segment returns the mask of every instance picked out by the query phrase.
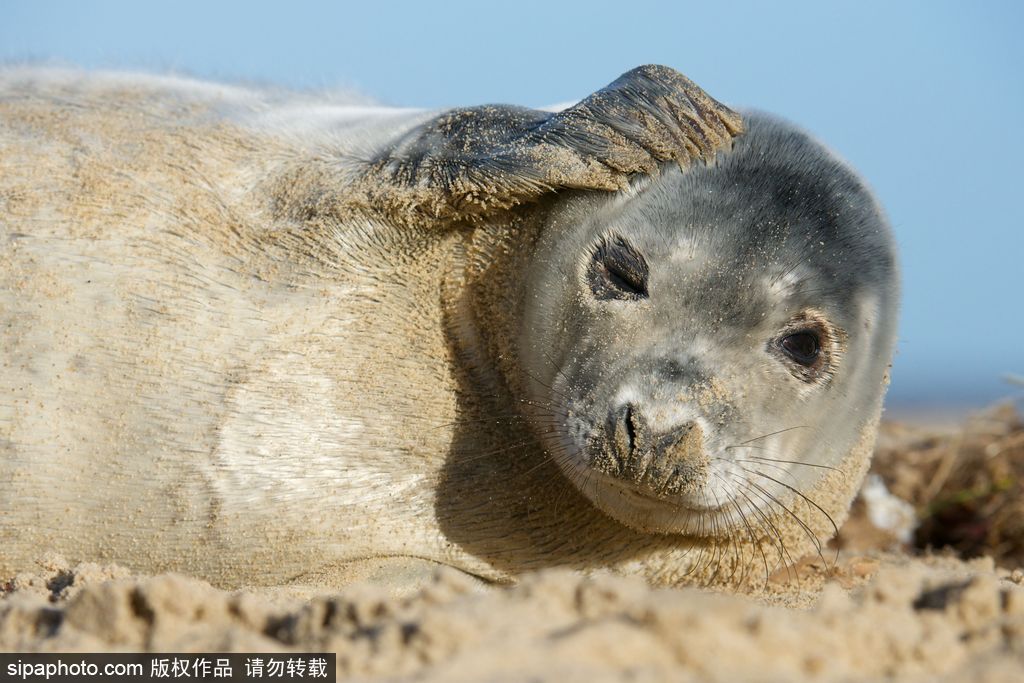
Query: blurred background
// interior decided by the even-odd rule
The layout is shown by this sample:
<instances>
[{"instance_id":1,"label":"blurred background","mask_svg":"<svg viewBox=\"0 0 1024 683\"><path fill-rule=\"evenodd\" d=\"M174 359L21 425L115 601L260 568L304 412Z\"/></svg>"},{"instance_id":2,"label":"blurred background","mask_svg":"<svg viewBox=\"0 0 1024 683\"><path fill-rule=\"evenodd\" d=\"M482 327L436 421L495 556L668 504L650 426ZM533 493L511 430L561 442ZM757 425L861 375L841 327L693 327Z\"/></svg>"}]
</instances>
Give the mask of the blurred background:
<instances>
[{"instance_id":1,"label":"blurred background","mask_svg":"<svg viewBox=\"0 0 1024 683\"><path fill-rule=\"evenodd\" d=\"M178 0L174 2L0 0L0 60L177 72L206 78L312 88L353 88L393 106L436 107L502 102L540 106L581 98L638 64L661 63L680 69L720 101L782 114L817 135L857 167L879 194L890 215L902 253L904 291L900 340L888 400L890 414L951 417L1006 397L1021 398L1024 387L1011 379L1024 377L1024 13L1024 3L884 2L646 2L639 0L568 2L314 2L291 0L287 3Z\"/></svg>"}]
</instances>

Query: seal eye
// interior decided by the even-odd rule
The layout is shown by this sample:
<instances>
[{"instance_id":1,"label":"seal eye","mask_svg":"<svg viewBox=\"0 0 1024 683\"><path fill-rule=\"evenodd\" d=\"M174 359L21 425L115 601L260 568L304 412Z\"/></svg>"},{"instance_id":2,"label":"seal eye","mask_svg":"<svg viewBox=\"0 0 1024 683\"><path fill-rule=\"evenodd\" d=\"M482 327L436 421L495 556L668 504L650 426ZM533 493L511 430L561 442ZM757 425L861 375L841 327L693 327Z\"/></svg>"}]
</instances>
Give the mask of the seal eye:
<instances>
[{"instance_id":1,"label":"seal eye","mask_svg":"<svg viewBox=\"0 0 1024 683\"><path fill-rule=\"evenodd\" d=\"M623 238L617 236L602 240L594 251L588 270L588 283L597 300L636 300L648 298L648 280L649 268L643 256Z\"/></svg>"},{"instance_id":2,"label":"seal eye","mask_svg":"<svg viewBox=\"0 0 1024 683\"><path fill-rule=\"evenodd\" d=\"M793 360L803 366L811 366L820 355L821 347L819 337L812 331L800 331L784 337L780 342L781 349Z\"/></svg>"}]
</instances>

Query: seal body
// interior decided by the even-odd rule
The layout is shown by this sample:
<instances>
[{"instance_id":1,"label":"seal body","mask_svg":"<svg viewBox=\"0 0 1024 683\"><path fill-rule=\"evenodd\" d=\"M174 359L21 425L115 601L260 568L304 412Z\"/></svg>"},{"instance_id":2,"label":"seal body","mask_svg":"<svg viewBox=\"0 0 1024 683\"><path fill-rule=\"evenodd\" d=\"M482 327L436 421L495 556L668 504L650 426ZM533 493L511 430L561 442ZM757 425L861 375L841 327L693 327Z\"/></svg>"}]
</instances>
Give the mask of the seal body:
<instances>
[{"instance_id":1,"label":"seal body","mask_svg":"<svg viewBox=\"0 0 1024 683\"><path fill-rule=\"evenodd\" d=\"M739 119L673 72L651 67L631 73L561 114L495 106L440 112L393 110L164 78L14 70L0 77L0 563L0 575L21 571L43 552L58 551L72 560L115 561L141 571L178 570L227 586L321 580L340 582L382 571L389 582L441 563L496 582L545 565L640 574L657 583L693 581L742 584L816 550L843 516L868 463L894 331L895 267L885 220L857 178L816 143L787 125L754 113L741 137ZM802 364L792 354L815 346L825 361Z\"/></svg>"}]
</instances>

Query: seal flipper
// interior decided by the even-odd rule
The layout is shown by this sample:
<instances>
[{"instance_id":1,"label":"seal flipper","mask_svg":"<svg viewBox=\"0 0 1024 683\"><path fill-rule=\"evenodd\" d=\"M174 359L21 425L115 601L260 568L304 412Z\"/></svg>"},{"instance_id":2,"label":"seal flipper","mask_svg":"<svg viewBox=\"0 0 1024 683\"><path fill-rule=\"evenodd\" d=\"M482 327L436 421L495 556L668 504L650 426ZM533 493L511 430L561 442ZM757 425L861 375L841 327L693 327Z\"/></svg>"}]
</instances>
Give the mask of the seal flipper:
<instances>
[{"instance_id":1,"label":"seal flipper","mask_svg":"<svg viewBox=\"0 0 1024 683\"><path fill-rule=\"evenodd\" d=\"M657 174L659 163L675 161L684 167L696 159L707 161L743 130L740 116L715 100L682 74L664 66L646 65L627 72L606 87L561 112L552 113L504 105L489 105L447 111L410 131L373 158L351 187L356 202L403 222L474 220L495 211L534 201L548 192L560 189L620 190L632 174Z\"/></svg>"}]
</instances>

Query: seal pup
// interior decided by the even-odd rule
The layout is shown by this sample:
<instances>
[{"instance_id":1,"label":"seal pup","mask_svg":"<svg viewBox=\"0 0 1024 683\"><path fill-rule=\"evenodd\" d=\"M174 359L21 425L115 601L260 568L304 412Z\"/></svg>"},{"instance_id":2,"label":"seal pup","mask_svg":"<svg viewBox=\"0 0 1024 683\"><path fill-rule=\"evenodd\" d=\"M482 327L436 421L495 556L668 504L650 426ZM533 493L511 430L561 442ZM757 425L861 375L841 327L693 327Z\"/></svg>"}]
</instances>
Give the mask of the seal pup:
<instances>
[{"instance_id":1,"label":"seal pup","mask_svg":"<svg viewBox=\"0 0 1024 683\"><path fill-rule=\"evenodd\" d=\"M149 76L14 69L0 74L0 517L0 574L19 572L46 550L77 560L115 561L139 571L181 570L223 586L378 578L398 587L443 564L495 582L547 565L638 574L653 582L744 585L819 548L842 518L868 463L894 334L896 275L892 244L882 212L853 172L799 130L758 113L741 118L672 69L650 66L634 70L577 104L556 114L502 105L432 112L386 109L297 95Z\"/></svg>"}]
</instances>

